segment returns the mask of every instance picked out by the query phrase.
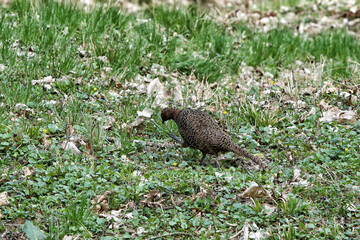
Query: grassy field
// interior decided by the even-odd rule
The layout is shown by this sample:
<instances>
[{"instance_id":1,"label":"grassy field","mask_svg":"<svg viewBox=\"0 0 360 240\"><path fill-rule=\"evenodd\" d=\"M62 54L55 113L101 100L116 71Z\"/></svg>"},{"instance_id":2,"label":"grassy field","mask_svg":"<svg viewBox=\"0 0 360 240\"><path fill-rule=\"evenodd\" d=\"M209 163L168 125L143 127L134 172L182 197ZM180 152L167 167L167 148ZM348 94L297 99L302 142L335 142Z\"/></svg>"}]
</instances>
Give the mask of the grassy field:
<instances>
[{"instance_id":1,"label":"grassy field","mask_svg":"<svg viewBox=\"0 0 360 240\"><path fill-rule=\"evenodd\" d=\"M13 1L8 7L0 10L0 239L159 239L255 239L356 239L360 234L360 125L358 114L360 107L359 75L360 53L359 31L351 25L324 29L317 33L299 32L299 26L320 16L331 16L331 11L321 5L317 11L295 8L298 1L289 1L290 8L297 13L292 22L264 31L251 20L247 21L232 18L227 10L215 12L203 7L145 6L135 13L128 13L115 6L97 7L88 11L74 6L47 1L34 2ZM231 153L208 157L205 165L198 164L202 154L196 150L182 148L167 135L170 129L178 135L175 122L162 123L159 115L162 108L169 105L180 108L197 108L208 112L230 133L236 143L262 158L268 167L261 171L256 165ZM277 12L279 7L276 3L272 8ZM339 15L348 10L340 8Z\"/></svg>"}]
</instances>

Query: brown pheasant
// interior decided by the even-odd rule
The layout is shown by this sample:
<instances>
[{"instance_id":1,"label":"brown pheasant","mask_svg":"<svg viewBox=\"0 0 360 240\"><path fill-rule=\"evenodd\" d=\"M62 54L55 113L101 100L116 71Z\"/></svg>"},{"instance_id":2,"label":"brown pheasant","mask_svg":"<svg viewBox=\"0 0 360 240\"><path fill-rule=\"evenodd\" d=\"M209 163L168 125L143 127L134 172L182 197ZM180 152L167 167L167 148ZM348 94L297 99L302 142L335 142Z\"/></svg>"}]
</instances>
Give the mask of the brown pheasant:
<instances>
[{"instance_id":1,"label":"brown pheasant","mask_svg":"<svg viewBox=\"0 0 360 240\"><path fill-rule=\"evenodd\" d=\"M235 144L232 139L217 123L213 118L204 112L197 110L187 109L183 110L179 110L172 108L166 108L161 111L161 116L163 123L168 120L174 120L178 126L179 132L184 142L181 142L175 135L171 136L176 140L182 143L182 147L189 147L197 149L201 151L203 155L200 163L202 163L207 153L208 154L216 155L220 152L233 152L241 156L249 158L262 167L263 165L260 159Z\"/></svg>"}]
</instances>

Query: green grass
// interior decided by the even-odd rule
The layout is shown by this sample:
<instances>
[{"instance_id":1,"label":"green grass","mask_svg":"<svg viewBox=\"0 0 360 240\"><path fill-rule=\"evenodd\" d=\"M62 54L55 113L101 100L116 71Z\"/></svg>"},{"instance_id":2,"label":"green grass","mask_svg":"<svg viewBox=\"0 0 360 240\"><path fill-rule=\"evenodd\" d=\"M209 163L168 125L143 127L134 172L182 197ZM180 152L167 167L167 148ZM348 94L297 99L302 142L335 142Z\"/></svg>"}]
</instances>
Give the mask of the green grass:
<instances>
[{"instance_id":1,"label":"green grass","mask_svg":"<svg viewBox=\"0 0 360 240\"><path fill-rule=\"evenodd\" d=\"M299 4L303 4L307 2L311 2L311 0L273 0L269 1L259 0L255 0L254 2L258 7L260 9L264 11L271 9L272 10L279 10L281 6L285 6L291 8L299 6Z\"/></svg>"},{"instance_id":2,"label":"green grass","mask_svg":"<svg viewBox=\"0 0 360 240\"><path fill-rule=\"evenodd\" d=\"M213 238L226 239L240 231L246 223L254 224L270 234L270 239L353 239L360 234L359 175L359 121L352 124L320 123L321 111L317 106L322 99L345 110L360 110L359 101L351 102L343 100L336 94L301 94L302 88L311 86L319 91L325 81L330 81L341 91L351 92L358 83L358 74L348 59L359 62L360 43L344 29L329 31L314 36L294 35L294 29L278 29L265 33L250 29L246 23L237 23L230 31L222 22L218 22L203 9L192 6L187 9L174 7L148 7L135 14L124 13L115 7L102 7L86 12L74 6L45 1L16 1L7 8L0 9L0 62L7 67L0 74L0 193L8 192L10 205L0 206L0 236L11 238L30 233L22 227L23 223L35 232L41 231L50 239L62 239L66 235L79 235L84 239L118 239L129 238L144 239L160 236L164 238L201 239ZM202 109L215 108L213 115L232 136L235 142L253 153L260 153L270 159L268 168L263 171L254 170L249 161L243 161L243 166L220 160L221 167L217 166L213 157L207 156L207 165L200 166L200 151L182 148L166 136L169 128L178 135L175 123L160 124L159 107L152 107L155 95L148 96L127 84L137 78L145 84L144 77L150 79L159 78L171 96L173 78L181 83L185 103L182 107L203 105ZM296 79L296 93L292 95L274 83L282 80L278 76L288 69L296 70L295 60L301 60L306 68L323 64L325 68L320 80ZM254 73L252 86L238 89L236 85L247 86L238 76L243 76L242 64L274 73L274 79L261 78ZM238 196L254 181L270 192L272 199L257 198L246 201ZM99 213L111 215L111 210L119 210L116 221L98 215L93 200L107 191L112 191L106 197L108 209L100 209ZM152 108L156 113L136 128L126 128L143 108ZM217 83L212 98L198 95L200 81ZM82 154L77 155L63 149L62 145L74 140ZM50 88L30 82L47 76L56 79ZM294 168L301 169L300 179L307 181L308 185L293 185ZM287 103L288 99L305 101L306 107L299 109ZM155 65L165 66L165 75L153 71ZM35 174L24 176L25 167L34 168ZM268 213L264 203L272 205L277 210ZM233 153L222 155L228 160L237 159ZM318 109L313 116L307 115L312 107ZM116 120L106 128L109 117ZM103 70L108 67L113 68L104 76ZM99 56L107 56L108 62L103 62ZM191 82L187 81L193 73L196 79Z\"/></svg>"},{"instance_id":3,"label":"green grass","mask_svg":"<svg viewBox=\"0 0 360 240\"><path fill-rule=\"evenodd\" d=\"M297 60L307 61L310 57L319 61L323 58L327 59L326 72L331 76L350 76L353 72L347 59L359 62L360 45L356 38L347 34L344 30L324 33L313 37L295 36L293 30L285 29L273 30L266 34L252 31L242 24L235 26L235 31L231 33L225 31L223 26L206 17L206 13L193 7L189 10L161 7L147 10L141 17L145 19L149 18L153 20L145 24L136 22L134 16L118 14L118 10L113 8L97 9L91 14L79 11L70 5L62 6L56 3L43 3L38 7L45 9L39 11L38 18L29 3L21 2L16 2L13 7L18 12L18 16L11 16L3 19L0 26L3 45L1 54L3 59L7 59L11 64L20 63L25 75L32 79L45 75L59 75L59 71L67 75L71 69L88 78L91 71L101 71L102 65L98 60L89 66L85 63L78 64L77 48L84 43L91 52L93 57L106 55L112 65L123 78L133 77L140 72L140 67L146 69L155 63L167 66L172 70L187 74L194 72L198 78L207 80L211 82L218 81L227 74L239 74L239 66L242 62L255 67L261 66L276 74L279 67L287 68ZM20 62L15 51L11 46L15 40L20 40L20 48L25 49L32 46L37 54L33 59L24 59ZM238 41L242 42L238 48L234 48L234 43ZM238 34L245 31L244 36L239 39ZM15 22L17 26L13 28L9 22ZM65 28L69 29L67 34L62 33ZM176 32L177 36L170 36ZM160 32L161 27L165 28Z\"/></svg>"}]
</instances>

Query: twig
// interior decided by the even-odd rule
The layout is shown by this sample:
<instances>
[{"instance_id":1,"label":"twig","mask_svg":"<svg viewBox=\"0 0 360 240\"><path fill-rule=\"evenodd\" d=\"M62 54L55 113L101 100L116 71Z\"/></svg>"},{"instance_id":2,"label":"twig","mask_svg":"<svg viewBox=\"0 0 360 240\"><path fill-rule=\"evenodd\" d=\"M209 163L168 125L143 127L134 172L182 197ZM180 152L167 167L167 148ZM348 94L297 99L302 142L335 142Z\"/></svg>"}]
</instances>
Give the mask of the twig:
<instances>
[{"instance_id":1,"label":"twig","mask_svg":"<svg viewBox=\"0 0 360 240\"><path fill-rule=\"evenodd\" d=\"M155 239L164 237L168 236L177 235L187 235L192 237L193 239L194 237L191 233L181 232L176 232L174 233L164 234L159 236L148 238L147 240Z\"/></svg>"},{"instance_id":2,"label":"twig","mask_svg":"<svg viewBox=\"0 0 360 240\"><path fill-rule=\"evenodd\" d=\"M214 230L216 235L217 231L216 222L214 216L213 211L211 211L211 214L214 225Z\"/></svg>"},{"instance_id":3,"label":"twig","mask_svg":"<svg viewBox=\"0 0 360 240\"><path fill-rule=\"evenodd\" d=\"M225 222L225 224L231 227L237 227L239 225L230 223L229 222Z\"/></svg>"},{"instance_id":4,"label":"twig","mask_svg":"<svg viewBox=\"0 0 360 240\"><path fill-rule=\"evenodd\" d=\"M173 195L171 195L171 201L175 208L176 207L177 207L176 203L175 203Z\"/></svg>"},{"instance_id":5,"label":"twig","mask_svg":"<svg viewBox=\"0 0 360 240\"><path fill-rule=\"evenodd\" d=\"M102 232L100 236L105 236L106 231L110 226L113 222L112 217L111 219L107 225L107 227L106 225Z\"/></svg>"},{"instance_id":6,"label":"twig","mask_svg":"<svg viewBox=\"0 0 360 240\"><path fill-rule=\"evenodd\" d=\"M238 237L243 231L243 229L242 229L234 235L229 237L229 239L234 239Z\"/></svg>"}]
</instances>

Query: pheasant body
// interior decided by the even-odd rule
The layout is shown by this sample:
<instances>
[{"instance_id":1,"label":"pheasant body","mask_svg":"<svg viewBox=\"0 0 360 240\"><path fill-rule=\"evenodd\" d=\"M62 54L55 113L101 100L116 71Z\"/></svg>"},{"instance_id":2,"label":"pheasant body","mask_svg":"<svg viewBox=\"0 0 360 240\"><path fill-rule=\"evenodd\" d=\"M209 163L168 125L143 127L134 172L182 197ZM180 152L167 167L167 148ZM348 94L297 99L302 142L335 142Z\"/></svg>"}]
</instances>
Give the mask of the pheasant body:
<instances>
[{"instance_id":1,"label":"pheasant body","mask_svg":"<svg viewBox=\"0 0 360 240\"><path fill-rule=\"evenodd\" d=\"M217 123L213 118L204 112L197 110L189 109L179 110L172 108L166 108L162 111L161 115L163 122L170 120L174 120L178 127L181 136L183 140L183 146L198 149L203 153L202 162L207 154L217 155L218 153L227 152L233 152L241 156L249 158L261 166L261 160L235 144L232 139Z\"/></svg>"}]
</instances>

